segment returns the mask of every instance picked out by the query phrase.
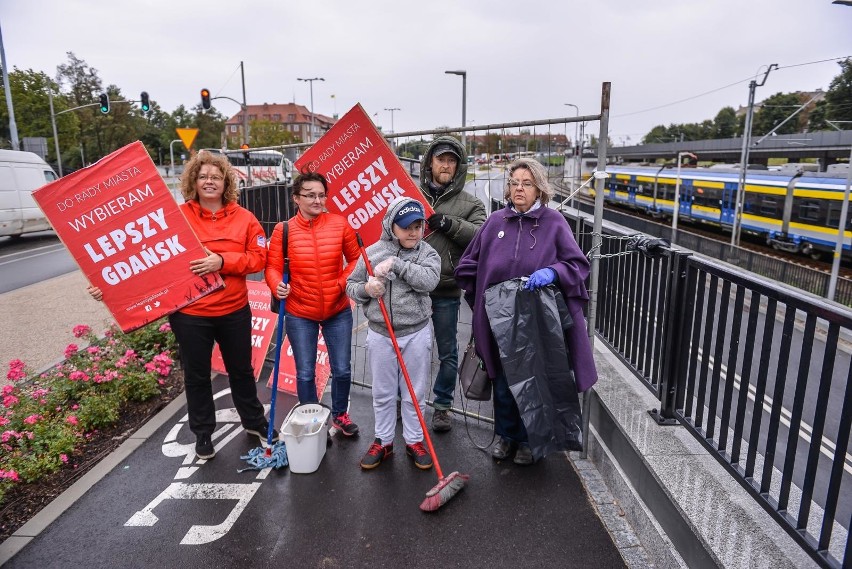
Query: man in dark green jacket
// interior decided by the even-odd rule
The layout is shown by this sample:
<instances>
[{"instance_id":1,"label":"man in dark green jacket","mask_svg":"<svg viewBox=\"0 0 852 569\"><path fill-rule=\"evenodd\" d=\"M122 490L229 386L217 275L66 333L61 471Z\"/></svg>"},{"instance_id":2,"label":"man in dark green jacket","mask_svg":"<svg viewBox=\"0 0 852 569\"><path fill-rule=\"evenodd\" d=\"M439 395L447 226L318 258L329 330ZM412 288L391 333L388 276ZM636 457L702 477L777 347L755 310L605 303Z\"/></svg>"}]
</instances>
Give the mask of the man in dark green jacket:
<instances>
[{"instance_id":1,"label":"man in dark green jacket","mask_svg":"<svg viewBox=\"0 0 852 569\"><path fill-rule=\"evenodd\" d=\"M452 406L458 371L457 323L462 291L457 287L453 274L459 259L476 232L486 219L486 210L481 200L463 190L466 180L467 170L466 151L458 140L450 136L440 136L435 139L429 147L421 162L420 190L435 212L427 221L430 233L424 238L441 256L441 272L439 285L431 294L433 314L432 318L440 363L438 374L434 383L434 411L431 428L437 432L448 431L453 427L448 411Z\"/></svg>"}]
</instances>

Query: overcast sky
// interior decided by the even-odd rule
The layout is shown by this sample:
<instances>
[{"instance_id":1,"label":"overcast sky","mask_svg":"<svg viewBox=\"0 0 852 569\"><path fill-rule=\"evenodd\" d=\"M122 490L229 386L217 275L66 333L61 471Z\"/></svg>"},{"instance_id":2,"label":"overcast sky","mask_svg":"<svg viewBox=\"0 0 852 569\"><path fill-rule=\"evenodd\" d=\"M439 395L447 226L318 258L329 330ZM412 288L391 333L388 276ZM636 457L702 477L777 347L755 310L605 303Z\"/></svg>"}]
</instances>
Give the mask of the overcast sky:
<instances>
[{"instance_id":1,"label":"overcast sky","mask_svg":"<svg viewBox=\"0 0 852 569\"><path fill-rule=\"evenodd\" d=\"M321 0L260 2L173 0L1 0L0 22L8 67L31 69L53 76L69 50L97 70L104 84L116 84L129 99L144 90L166 111L199 103L200 89L242 100L239 65L243 60L248 104L296 102L310 107L310 86L296 78L322 77L326 81L313 83L314 110L327 115L342 114L359 101L380 127L391 130L391 107L396 132L461 125L462 79L443 72L460 68L467 71L467 120L472 125L573 116L575 103L583 114L598 114L602 81L612 82L610 137L618 145L627 137L636 142L655 125L710 120L721 107L746 105L749 80L769 63L780 64L757 93L757 101L779 92L825 90L841 68L833 61L803 64L852 55L852 7L831 4L831 0L664 0L536 1L472 0L411 2L383 0ZM222 99L213 103L227 117L237 113L238 105Z\"/></svg>"}]
</instances>

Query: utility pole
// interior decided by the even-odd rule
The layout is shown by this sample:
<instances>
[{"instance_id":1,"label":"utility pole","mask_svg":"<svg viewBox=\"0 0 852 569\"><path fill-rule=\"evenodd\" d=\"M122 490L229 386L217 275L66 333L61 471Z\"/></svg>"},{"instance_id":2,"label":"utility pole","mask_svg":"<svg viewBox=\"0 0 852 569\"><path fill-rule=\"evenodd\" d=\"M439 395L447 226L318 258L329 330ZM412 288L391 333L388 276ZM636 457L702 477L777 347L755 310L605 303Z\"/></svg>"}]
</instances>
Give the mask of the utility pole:
<instances>
[{"instance_id":1,"label":"utility pole","mask_svg":"<svg viewBox=\"0 0 852 569\"><path fill-rule=\"evenodd\" d=\"M57 127L56 124L54 110L52 92L52 86L48 85L49 106L54 139L57 164L60 178L64 175L62 167L60 149L58 139Z\"/></svg>"},{"instance_id":2,"label":"utility pole","mask_svg":"<svg viewBox=\"0 0 852 569\"><path fill-rule=\"evenodd\" d=\"M244 73L244 64L241 60L240 67L241 71L242 93L243 126L244 128L244 144L249 145L249 126L248 111L246 99L246 95ZM248 169L250 180L250 166Z\"/></svg>"},{"instance_id":3,"label":"utility pole","mask_svg":"<svg viewBox=\"0 0 852 569\"><path fill-rule=\"evenodd\" d=\"M449 70L444 73L461 76L463 85L462 94L462 128L466 128L466 70ZM468 152L466 144L466 132L462 129L461 135L461 143L466 153ZM461 158L466 161L466 156Z\"/></svg>"},{"instance_id":4,"label":"utility pole","mask_svg":"<svg viewBox=\"0 0 852 569\"><path fill-rule=\"evenodd\" d=\"M15 117L12 97L8 77L8 69L5 56L5 51L2 39L2 30L0 30L0 65L2 65L2 76L5 93L7 108L9 115L9 125L12 149L15 150L20 150L20 147L16 122Z\"/></svg>"},{"instance_id":5,"label":"utility pole","mask_svg":"<svg viewBox=\"0 0 852 569\"><path fill-rule=\"evenodd\" d=\"M740 172L737 195L736 195L734 216L731 241L730 245L732 249L740 244L741 220L744 202L745 184L749 156L750 144L753 116L755 93L756 87L763 86L770 72L779 66L776 64L771 64L767 69L759 84L753 79L749 85L749 99L743 134L743 139L740 163Z\"/></svg>"}]
</instances>

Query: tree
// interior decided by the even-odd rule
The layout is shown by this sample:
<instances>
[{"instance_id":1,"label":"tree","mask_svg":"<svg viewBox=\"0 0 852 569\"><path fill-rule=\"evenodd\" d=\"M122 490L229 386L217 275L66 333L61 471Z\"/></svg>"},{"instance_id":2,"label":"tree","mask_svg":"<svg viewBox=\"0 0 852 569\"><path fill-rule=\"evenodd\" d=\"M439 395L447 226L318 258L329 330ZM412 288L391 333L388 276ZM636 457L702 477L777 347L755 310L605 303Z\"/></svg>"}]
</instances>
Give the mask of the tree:
<instances>
[{"instance_id":1,"label":"tree","mask_svg":"<svg viewBox=\"0 0 852 569\"><path fill-rule=\"evenodd\" d=\"M735 111L732 107L728 106L719 111L713 121L713 138L732 138L736 135L737 129L737 119Z\"/></svg>"},{"instance_id":2,"label":"tree","mask_svg":"<svg viewBox=\"0 0 852 569\"><path fill-rule=\"evenodd\" d=\"M766 134L786 119L801 106L798 95L791 93L783 93L779 92L763 101L759 109L755 114L753 120L752 135L760 136ZM775 134L792 134L799 131L798 122L795 117L776 130Z\"/></svg>"},{"instance_id":3,"label":"tree","mask_svg":"<svg viewBox=\"0 0 852 569\"><path fill-rule=\"evenodd\" d=\"M31 70L22 71L15 68L9 74L9 84L13 100L19 137L44 137L48 139L48 150L47 161L56 164L55 147L51 122L48 89L52 89L54 96L54 112L57 113L70 107L64 96L59 95L58 85L44 73ZM57 131L61 142L75 145L78 129L78 120L74 113L65 113L56 117ZM6 105L0 105L0 146L11 149L8 113ZM5 91L0 84L0 99L5 100Z\"/></svg>"},{"instance_id":4,"label":"tree","mask_svg":"<svg viewBox=\"0 0 852 569\"><path fill-rule=\"evenodd\" d=\"M822 100L817 102L811 111L808 116L808 131L833 130L826 120L828 117L828 103L824 100Z\"/></svg>"},{"instance_id":5,"label":"tree","mask_svg":"<svg viewBox=\"0 0 852 569\"><path fill-rule=\"evenodd\" d=\"M852 121L852 58L848 58L840 63L841 73L833 79L825 96L825 101L827 105L827 110L826 112L828 120L837 121ZM852 124L840 125L844 129L852 129Z\"/></svg>"}]
</instances>

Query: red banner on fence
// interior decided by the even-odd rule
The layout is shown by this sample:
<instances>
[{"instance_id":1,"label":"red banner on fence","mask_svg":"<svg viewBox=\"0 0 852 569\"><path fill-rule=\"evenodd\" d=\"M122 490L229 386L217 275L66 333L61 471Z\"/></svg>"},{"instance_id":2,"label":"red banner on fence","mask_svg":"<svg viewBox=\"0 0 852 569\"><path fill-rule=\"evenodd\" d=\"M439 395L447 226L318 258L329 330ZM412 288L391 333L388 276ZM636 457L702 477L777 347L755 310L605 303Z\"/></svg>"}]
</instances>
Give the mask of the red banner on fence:
<instances>
[{"instance_id":1,"label":"red banner on fence","mask_svg":"<svg viewBox=\"0 0 852 569\"><path fill-rule=\"evenodd\" d=\"M90 166L53 182L33 192L33 196L90 283L103 291L103 300L123 331L131 331L187 305L197 299L222 287L223 283L218 274L199 277L190 272L190 260L205 257L204 250L179 208L141 142L135 142L107 156Z\"/></svg>"},{"instance_id":2,"label":"red banner on fence","mask_svg":"<svg viewBox=\"0 0 852 569\"><path fill-rule=\"evenodd\" d=\"M328 181L329 198L326 206L329 212L343 215L353 229L360 233L366 245L372 244L379 239L382 230L381 223L388 204L395 198L406 195L423 203L427 219L433 212L416 185L361 106L358 104L348 112L320 139L295 162L297 171L320 172Z\"/></svg>"},{"instance_id":3,"label":"red banner on fence","mask_svg":"<svg viewBox=\"0 0 852 569\"><path fill-rule=\"evenodd\" d=\"M270 310L271 298L271 293L265 282L253 281L247 281L248 297L252 315L252 364L255 380L258 380L275 331L278 315ZM217 342L214 347L212 362L212 370L218 373L227 374L220 350Z\"/></svg>"}]
</instances>

